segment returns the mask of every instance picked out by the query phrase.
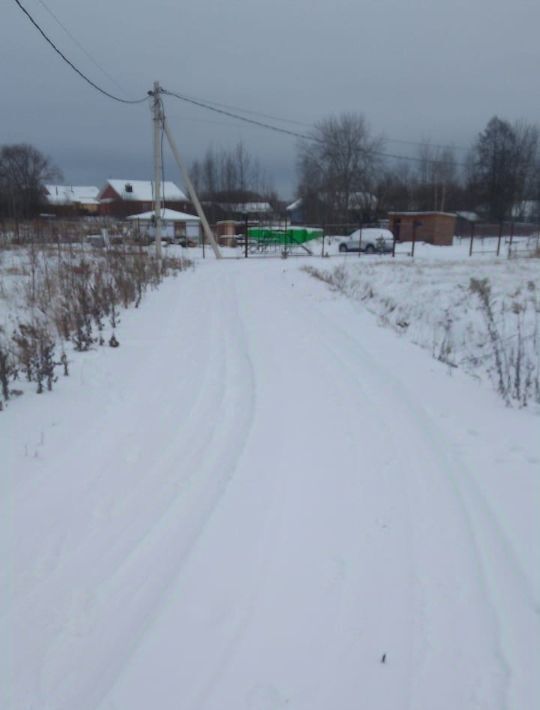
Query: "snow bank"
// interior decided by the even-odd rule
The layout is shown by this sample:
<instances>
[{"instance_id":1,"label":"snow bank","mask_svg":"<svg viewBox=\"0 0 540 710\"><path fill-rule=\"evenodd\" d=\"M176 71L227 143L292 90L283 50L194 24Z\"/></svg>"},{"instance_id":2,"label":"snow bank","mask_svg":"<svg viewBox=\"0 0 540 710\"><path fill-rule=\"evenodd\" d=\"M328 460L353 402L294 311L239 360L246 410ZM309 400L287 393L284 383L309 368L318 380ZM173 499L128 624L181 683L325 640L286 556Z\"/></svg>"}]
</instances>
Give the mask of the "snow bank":
<instances>
[{"instance_id":1,"label":"snow bank","mask_svg":"<svg viewBox=\"0 0 540 710\"><path fill-rule=\"evenodd\" d=\"M459 367L477 376L490 378L506 399L524 405L532 401L540 403L540 260L531 258L507 260L490 258L481 262L469 259L431 261L427 260L403 261L355 259L343 261L337 266L316 267L312 273L353 298L360 301L386 325L432 352L433 356L452 367ZM491 310L491 323L486 307L488 303Z\"/></svg>"}]
</instances>

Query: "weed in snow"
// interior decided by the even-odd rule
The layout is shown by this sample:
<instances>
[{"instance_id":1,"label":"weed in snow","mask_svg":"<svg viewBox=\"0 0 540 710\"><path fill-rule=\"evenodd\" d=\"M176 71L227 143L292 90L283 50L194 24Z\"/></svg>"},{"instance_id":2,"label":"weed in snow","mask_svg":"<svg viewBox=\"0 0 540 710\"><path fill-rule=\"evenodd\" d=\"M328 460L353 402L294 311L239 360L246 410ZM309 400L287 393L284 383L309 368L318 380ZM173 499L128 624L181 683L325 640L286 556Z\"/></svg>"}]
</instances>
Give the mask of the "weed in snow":
<instances>
[{"instance_id":1,"label":"weed in snow","mask_svg":"<svg viewBox=\"0 0 540 710\"><path fill-rule=\"evenodd\" d=\"M505 403L525 406L530 402L540 403L540 304L535 283L539 275L536 263L529 258L479 267L475 265L472 269L486 272L484 277L470 275L471 265L457 262L452 264L379 264L355 266L341 264L333 269L304 268L310 275L324 282L331 288L359 300L385 324L402 334L406 332L412 341L431 350L433 357L453 368L461 367L473 375L487 374ZM533 277L527 281L526 273L531 273Z\"/></svg>"},{"instance_id":2,"label":"weed in snow","mask_svg":"<svg viewBox=\"0 0 540 710\"><path fill-rule=\"evenodd\" d=\"M106 344L114 348L120 346L115 332L120 320L120 309L133 305L138 307L147 288L156 288L165 276L178 273L190 264L185 260L166 257L159 261L141 250L82 252L72 248L53 250L47 245L30 244L26 249L19 249L10 253L10 261L3 255L0 273L0 297L7 303L12 314L8 327L0 325L0 411L18 390L13 389L13 383L20 376L35 384L38 394L51 389L56 379L56 369L61 368L65 377L69 374L69 365L64 344L69 341L77 352ZM11 291L6 285L6 278L15 283Z\"/></svg>"}]
</instances>

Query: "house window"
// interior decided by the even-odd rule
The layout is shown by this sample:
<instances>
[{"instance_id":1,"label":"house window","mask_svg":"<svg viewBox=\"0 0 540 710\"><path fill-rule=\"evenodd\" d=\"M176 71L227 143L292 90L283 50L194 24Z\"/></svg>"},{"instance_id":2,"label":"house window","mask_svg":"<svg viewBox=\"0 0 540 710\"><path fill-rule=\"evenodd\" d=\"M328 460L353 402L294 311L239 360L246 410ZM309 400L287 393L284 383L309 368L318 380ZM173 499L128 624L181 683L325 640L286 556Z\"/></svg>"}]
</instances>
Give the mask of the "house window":
<instances>
[{"instance_id":1,"label":"house window","mask_svg":"<svg viewBox=\"0 0 540 710\"><path fill-rule=\"evenodd\" d=\"M128 193L133 193L133 188L131 184L130 183L126 183L125 186L125 192Z\"/></svg>"}]
</instances>

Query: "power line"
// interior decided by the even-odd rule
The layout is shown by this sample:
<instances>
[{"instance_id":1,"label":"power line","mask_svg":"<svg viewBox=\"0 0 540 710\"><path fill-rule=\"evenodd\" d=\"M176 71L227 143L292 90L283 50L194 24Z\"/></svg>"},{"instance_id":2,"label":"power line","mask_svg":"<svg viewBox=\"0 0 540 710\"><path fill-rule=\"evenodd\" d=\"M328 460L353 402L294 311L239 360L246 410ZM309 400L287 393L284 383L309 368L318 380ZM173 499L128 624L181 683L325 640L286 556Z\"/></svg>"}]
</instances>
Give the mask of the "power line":
<instances>
[{"instance_id":1,"label":"power line","mask_svg":"<svg viewBox=\"0 0 540 710\"><path fill-rule=\"evenodd\" d=\"M72 33L54 12L48 6L43 0L37 0L39 3L46 11L57 23L85 55L102 73L105 76L119 89L125 92L125 88L119 84L119 82L110 74L99 63Z\"/></svg>"},{"instance_id":2,"label":"power line","mask_svg":"<svg viewBox=\"0 0 540 710\"><path fill-rule=\"evenodd\" d=\"M121 103L130 104L138 104L146 101L147 97L136 100L125 99L112 94L99 86L88 77L72 63L54 43L43 30L32 16L21 3L20 0L14 0L18 7L26 16L46 41L54 50L82 79L99 92L109 98Z\"/></svg>"},{"instance_id":3,"label":"power line","mask_svg":"<svg viewBox=\"0 0 540 710\"><path fill-rule=\"evenodd\" d=\"M398 160L403 160L429 164L444 165L450 165L464 167L468 165L464 162L450 160L428 159L420 157L406 156L395 154L378 151L374 151L378 156Z\"/></svg>"},{"instance_id":4,"label":"power line","mask_svg":"<svg viewBox=\"0 0 540 710\"><path fill-rule=\"evenodd\" d=\"M261 117L282 122L310 128L312 128L312 124L294 119L282 117L236 106L213 101L211 100L204 100L197 97L188 96L184 94L186 99L191 99L217 107Z\"/></svg>"},{"instance_id":5,"label":"power line","mask_svg":"<svg viewBox=\"0 0 540 710\"><path fill-rule=\"evenodd\" d=\"M232 105L214 101L209 99L203 99L186 94L182 94L182 100L191 101L198 105L203 104L207 107L216 107L261 117L273 120L305 127L312 129L314 128L313 124L306 122L265 113ZM469 147L453 144L432 143L430 140L416 141L404 139L390 138L385 136L384 141L391 143L397 143L421 147L428 147L444 149L446 148L451 149L467 151Z\"/></svg>"},{"instance_id":6,"label":"power line","mask_svg":"<svg viewBox=\"0 0 540 710\"><path fill-rule=\"evenodd\" d=\"M298 132L280 127L264 122L246 117L217 107L207 102L191 98L181 94L164 89L162 89L162 93L166 95L172 96L180 100L197 106L229 117L256 126L303 140L314 142L321 142L316 136ZM373 154L382 157L397 160L405 160L423 163L431 163L441 165L447 164L464 166L466 164L455 161L450 161L431 159L427 159L420 157L406 156L374 150Z\"/></svg>"},{"instance_id":7,"label":"power line","mask_svg":"<svg viewBox=\"0 0 540 710\"><path fill-rule=\"evenodd\" d=\"M284 128L234 113L226 108L219 108L226 105L208 101L204 101L163 89L162 93L172 96L180 100L234 119L269 130L303 140L319 142L315 136ZM117 102L128 104L138 104L146 101L147 97L135 100L124 99L109 92L98 85L75 66L48 36L19 0L13 0L46 41L61 58L86 82L100 93ZM375 155L391 159L442 164L465 165L456 161L445 161L393 154L380 151L372 151ZM79 43L42 0L38 0L42 5L57 21L60 25L87 55L110 79L114 81L106 72ZM303 125L310 125L290 119L286 119L245 109L236 108L235 110L262 116L275 120ZM423 145L412 141L400 141L396 138L395 142L408 143L418 145Z\"/></svg>"},{"instance_id":8,"label":"power line","mask_svg":"<svg viewBox=\"0 0 540 710\"><path fill-rule=\"evenodd\" d=\"M306 140L316 140L311 136L277 126L264 122L246 117L218 107L205 102L201 101L164 89L161 91L166 95L172 96L180 100L232 118L276 132Z\"/></svg>"},{"instance_id":9,"label":"power line","mask_svg":"<svg viewBox=\"0 0 540 710\"><path fill-rule=\"evenodd\" d=\"M424 141L416 141L401 139L389 138L385 138L388 142L395 143L424 147L442 148L446 148L467 151L470 149L468 147L459 145L451 144L444 144L432 143L428 140Z\"/></svg>"}]
</instances>

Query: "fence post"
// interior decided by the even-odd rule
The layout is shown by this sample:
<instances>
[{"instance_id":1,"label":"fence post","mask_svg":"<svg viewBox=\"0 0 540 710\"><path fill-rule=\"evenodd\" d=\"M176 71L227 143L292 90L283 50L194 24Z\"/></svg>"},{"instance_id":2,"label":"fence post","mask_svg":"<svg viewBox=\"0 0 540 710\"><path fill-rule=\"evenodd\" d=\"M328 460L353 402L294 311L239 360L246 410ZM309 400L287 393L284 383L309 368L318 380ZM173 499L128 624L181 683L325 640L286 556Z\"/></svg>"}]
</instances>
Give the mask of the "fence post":
<instances>
[{"instance_id":1,"label":"fence post","mask_svg":"<svg viewBox=\"0 0 540 710\"><path fill-rule=\"evenodd\" d=\"M473 244L475 228L474 222L471 222L471 229L470 240L469 253L469 257L471 257L473 252Z\"/></svg>"},{"instance_id":2,"label":"fence post","mask_svg":"<svg viewBox=\"0 0 540 710\"><path fill-rule=\"evenodd\" d=\"M205 232L203 228L202 233L202 254L204 260L205 258Z\"/></svg>"},{"instance_id":3,"label":"fence post","mask_svg":"<svg viewBox=\"0 0 540 710\"><path fill-rule=\"evenodd\" d=\"M510 258L511 257L512 247L514 232L514 224L512 221L511 226L511 228L509 244L508 251L508 258Z\"/></svg>"},{"instance_id":4,"label":"fence post","mask_svg":"<svg viewBox=\"0 0 540 710\"><path fill-rule=\"evenodd\" d=\"M503 226L503 221L501 220L499 224L499 230L496 255L498 258L500 254L500 249L502 236Z\"/></svg>"},{"instance_id":5,"label":"fence post","mask_svg":"<svg viewBox=\"0 0 540 710\"><path fill-rule=\"evenodd\" d=\"M360 223L359 232L359 240L358 249L359 257L361 256L362 236L363 223Z\"/></svg>"},{"instance_id":6,"label":"fence post","mask_svg":"<svg viewBox=\"0 0 540 710\"><path fill-rule=\"evenodd\" d=\"M400 224L401 223L396 220L393 224L392 234L393 234L392 254L392 258L395 258L396 243L400 230Z\"/></svg>"},{"instance_id":7,"label":"fence post","mask_svg":"<svg viewBox=\"0 0 540 710\"><path fill-rule=\"evenodd\" d=\"M325 226L323 222L322 227L322 246L321 257L324 257L325 255Z\"/></svg>"},{"instance_id":8,"label":"fence post","mask_svg":"<svg viewBox=\"0 0 540 710\"><path fill-rule=\"evenodd\" d=\"M248 256L248 216L247 211L244 216L245 228L245 238L244 251L244 255L247 260Z\"/></svg>"},{"instance_id":9,"label":"fence post","mask_svg":"<svg viewBox=\"0 0 540 710\"><path fill-rule=\"evenodd\" d=\"M414 258L415 251L416 237L416 232L418 224L419 224L417 220L413 220L412 231L412 243L411 254L411 258Z\"/></svg>"}]
</instances>

